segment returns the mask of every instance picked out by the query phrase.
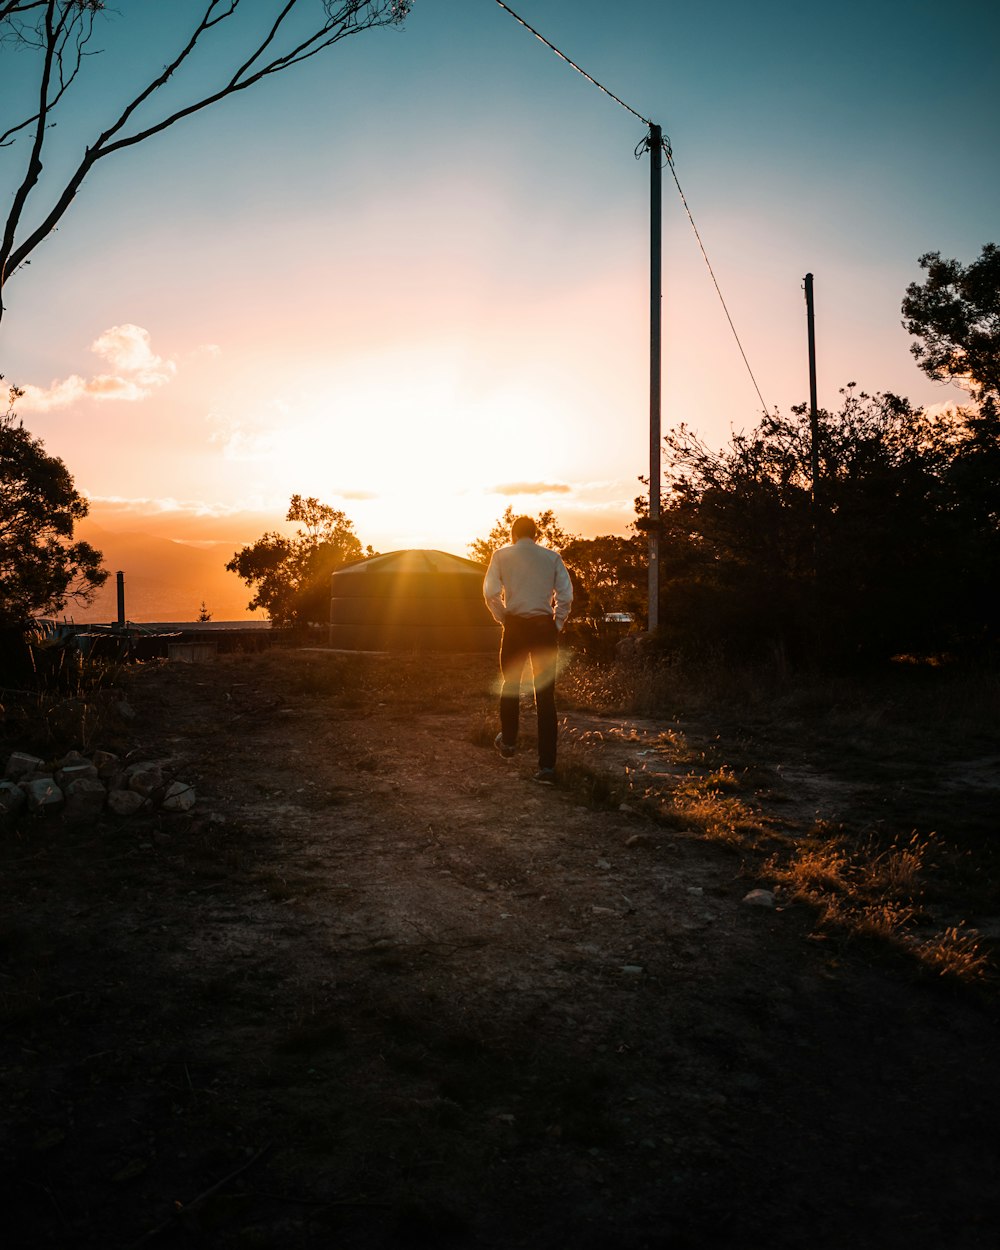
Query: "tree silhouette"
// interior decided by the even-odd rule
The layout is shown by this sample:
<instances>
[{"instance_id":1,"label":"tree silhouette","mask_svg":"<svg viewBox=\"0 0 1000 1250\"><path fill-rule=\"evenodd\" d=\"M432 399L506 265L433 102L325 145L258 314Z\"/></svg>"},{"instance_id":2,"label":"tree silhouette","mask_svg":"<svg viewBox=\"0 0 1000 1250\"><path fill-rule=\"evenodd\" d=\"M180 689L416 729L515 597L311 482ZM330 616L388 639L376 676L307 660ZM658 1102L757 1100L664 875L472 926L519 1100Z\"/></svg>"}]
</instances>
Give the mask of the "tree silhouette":
<instances>
[{"instance_id":1,"label":"tree silhouette","mask_svg":"<svg viewBox=\"0 0 1000 1250\"><path fill-rule=\"evenodd\" d=\"M19 392L11 388L9 409L0 416L0 625L23 626L32 616L52 614L62 610L71 599L86 604L109 575L101 566L101 553L85 542L73 541L74 525L88 514L89 505L74 487L73 478L62 461L45 453L42 442L32 436L14 417L13 404Z\"/></svg>"},{"instance_id":2,"label":"tree silhouette","mask_svg":"<svg viewBox=\"0 0 1000 1250\"><path fill-rule=\"evenodd\" d=\"M610 612L627 612L636 617L645 615L648 582L647 541L638 536L603 535L591 539L573 538L560 551L571 575L574 587L574 617L599 617Z\"/></svg>"},{"instance_id":3,"label":"tree silhouette","mask_svg":"<svg viewBox=\"0 0 1000 1250\"><path fill-rule=\"evenodd\" d=\"M910 349L922 369L930 378L958 383L988 412L996 414L1000 393L1000 247L992 243L984 246L979 258L964 268L957 260L943 260L938 252L923 254L918 263L928 272L925 282L909 284L902 304L905 329L918 339Z\"/></svg>"},{"instance_id":4,"label":"tree silhouette","mask_svg":"<svg viewBox=\"0 0 1000 1250\"><path fill-rule=\"evenodd\" d=\"M274 625L286 626L327 621L329 616L330 576L336 569L374 554L372 548L363 549L347 516L314 498L292 495L286 520L301 522L296 537L290 539L276 532L267 532L253 544L236 553L225 567L254 588L254 596L248 605L249 610L265 609Z\"/></svg>"},{"instance_id":5,"label":"tree silhouette","mask_svg":"<svg viewBox=\"0 0 1000 1250\"><path fill-rule=\"evenodd\" d=\"M711 652L758 659L779 650L794 659L879 661L899 653L965 652L996 643L1000 584L1000 448L995 431L966 409L929 415L890 393L870 396L847 387L840 411L820 413L820 490L815 508L811 499L811 434L807 406L794 407L790 416L770 415L751 433L735 435L728 446L716 452L682 426L666 435L668 491L661 518L662 635L665 645L686 652Z\"/></svg>"}]
</instances>

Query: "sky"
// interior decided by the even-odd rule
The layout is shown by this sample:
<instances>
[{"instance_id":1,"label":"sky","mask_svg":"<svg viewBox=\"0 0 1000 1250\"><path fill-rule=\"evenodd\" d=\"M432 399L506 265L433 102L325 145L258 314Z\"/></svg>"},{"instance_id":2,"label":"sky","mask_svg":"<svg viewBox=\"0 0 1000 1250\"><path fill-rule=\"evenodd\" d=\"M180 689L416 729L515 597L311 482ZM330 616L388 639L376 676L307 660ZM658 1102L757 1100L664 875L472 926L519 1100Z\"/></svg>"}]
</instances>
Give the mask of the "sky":
<instances>
[{"instance_id":1,"label":"sky","mask_svg":"<svg viewBox=\"0 0 1000 1250\"><path fill-rule=\"evenodd\" d=\"M425 546L462 554L503 513L553 509L566 530L587 536L627 532L649 463L649 157L634 158L646 127L553 54L493 0L417 0L402 30L371 30L96 167L58 228L7 285L0 335L0 371L27 391L16 409L27 427L67 464L100 526L219 546L221 559L281 522L292 494L314 495L347 514L362 542L382 551ZM510 7L669 138L676 170L766 407L786 411L809 396L803 275L815 274L819 404L835 410L842 386L895 391L922 405L961 402L961 393L926 380L913 362L898 306L928 250L969 262L1000 235L1000 9L989 0L847 0L833 7L792 0L518 0ZM663 430L684 422L715 447L759 421L761 406L668 169L663 169ZM124 80L165 63L200 4L190 0L116 0L75 104L55 131L40 190L55 183L75 144L122 106ZM0 116L24 101L19 67L1 50ZM23 144L0 149L0 182L6 207L24 161ZM228 50L216 48L194 66L199 75L218 71Z\"/></svg>"}]
</instances>

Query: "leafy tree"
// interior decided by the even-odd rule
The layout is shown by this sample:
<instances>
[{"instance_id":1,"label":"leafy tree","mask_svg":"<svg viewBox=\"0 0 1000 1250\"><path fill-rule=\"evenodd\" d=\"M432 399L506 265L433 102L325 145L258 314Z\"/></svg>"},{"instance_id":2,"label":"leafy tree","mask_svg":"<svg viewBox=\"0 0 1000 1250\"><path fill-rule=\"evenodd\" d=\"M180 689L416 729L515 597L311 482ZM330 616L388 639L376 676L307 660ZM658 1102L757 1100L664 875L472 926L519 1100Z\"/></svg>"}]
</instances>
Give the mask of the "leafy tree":
<instances>
[{"instance_id":1,"label":"leafy tree","mask_svg":"<svg viewBox=\"0 0 1000 1250\"><path fill-rule=\"evenodd\" d=\"M510 542L510 533L511 527L517 515L509 504L487 536L472 541L468 547L470 558L487 566L494 551ZM561 552L574 537L564 531L552 510L548 509L534 517L538 530L538 540L541 544Z\"/></svg>"},{"instance_id":2,"label":"leafy tree","mask_svg":"<svg viewBox=\"0 0 1000 1250\"><path fill-rule=\"evenodd\" d=\"M25 112L0 120L0 147L26 156L4 193L7 216L0 235L0 317L5 283L61 221L84 181L99 161L144 142L186 118L319 54L344 39L372 28L399 25L410 8L409 0L203 0L192 14L175 5L172 47L150 47L148 67L108 65L94 53L100 25L110 14L103 0L0 0L0 67L15 68L24 87ZM98 75L109 81L136 82L107 117L99 118L86 98L86 79ZM52 132L59 122L60 148L70 148L69 163L60 168Z\"/></svg>"},{"instance_id":3,"label":"leafy tree","mask_svg":"<svg viewBox=\"0 0 1000 1250\"><path fill-rule=\"evenodd\" d=\"M927 273L925 282L909 284L902 305L905 329L919 339L910 348L921 369L931 378L956 382L966 388L987 414L996 414L1000 393L1000 247L991 243L983 247L980 257L965 268L957 260L943 260L938 252L926 253L918 262Z\"/></svg>"},{"instance_id":4,"label":"leafy tree","mask_svg":"<svg viewBox=\"0 0 1000 1250\"><path fill-rule=\"evenodd\" d=\"M750 434L735 436L727 447L715 453L683 426L667 434L668 494L662 517L662 630L667 645L758 656L778 646L792 655L832 660L883 658L896 653L958 650L996 641L1000 551L998 499L1000 452L995 431L964 410L931 417L891 394L866 395L848 387L839 413L820 413L820 488L815 506L811 503L810 430L806 405L793 409L791 417L769 416Z\"/></svg>"},{"instance_id":5,"label":"leafy tree","mask_svg":"<svg viewBox=\"0 0 1000 1250\"><path fill-rule=\"evenodd\" d=\"M0 625L21 626L34 616L58 613L71 600L87 604L109 575L101 566L101 553L85 542L73 540L74 526L89 513L88 503L75 489L73 479L62 460L45 453L42 442L32 436L14 416L13 407L19 392L11 387L9 408L0 418Z\"/></svg>"},{"instance_id":6,"label":"leafy tree","mask_svg":"<svg viewBox=\"0 0 1000 1250\"><path fill-rule=\"evenodd\" d=\"M292 495L286 521L302 523L295 537L290 539L276 532L267 532L253 544L236 553L225 567L236 574L255 591L248 610L264 609L276 625L285 626L324 622L329 618L330 575L339 568L375 554L370 546L364 550L354 532L352 523L344 514L312 497Z\"/></svg>"},{"instance_id":7,"label":"leafy tree","mask_svg":"<svg viewBox=\"0 0 1000 1250\"><path fill-rule=\"evenodd\" d=\"M637 616L645 613L648 576L647 543L643 537L606 535L591 539L573 538L562 549L561 553L570 571L574 586L574 617L578 619L583 616L599 618L608 612L631 612Z\"/></svg>"}]
</instances>

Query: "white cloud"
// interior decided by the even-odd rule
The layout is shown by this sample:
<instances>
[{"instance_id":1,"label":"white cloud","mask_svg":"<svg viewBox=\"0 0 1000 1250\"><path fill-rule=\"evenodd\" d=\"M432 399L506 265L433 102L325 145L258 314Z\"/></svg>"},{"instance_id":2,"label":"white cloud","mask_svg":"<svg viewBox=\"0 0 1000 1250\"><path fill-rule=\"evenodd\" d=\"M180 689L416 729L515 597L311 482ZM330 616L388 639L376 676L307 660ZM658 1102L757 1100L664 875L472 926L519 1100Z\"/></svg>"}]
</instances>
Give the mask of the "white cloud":
<instances>
[{"instance_id":1,"label":"white cloud","mask_svg":"<svg viewBox=\"0 0 1000 1250\"><path fill-rule=\"evenodd\" d=\"M171 381L176 372L175 363L157 356L151 349L149 332L141 327L127 323L109 328L91 344L91 350L109 364L112 371L99 373L87 378L74 374L62 380L53 381L46 389L28 384L17 407L24 410L43 412L65 407L80 400L137 402Z\"/></svg>"},{"instance_id":2,"label":"white cloud","mask_svg":"<svg viewBox=\"0 0 1000 1250\"><path fill-rule=\"evenodd\" d=\"M134 497L86 493L88 502L101 508L106 512L129 513L148 515L179 513L195 516L226 516L237 515L246 509L242 506L197 500L180 500L172 496L150 497Z\"/></svg>"}]
</instances>

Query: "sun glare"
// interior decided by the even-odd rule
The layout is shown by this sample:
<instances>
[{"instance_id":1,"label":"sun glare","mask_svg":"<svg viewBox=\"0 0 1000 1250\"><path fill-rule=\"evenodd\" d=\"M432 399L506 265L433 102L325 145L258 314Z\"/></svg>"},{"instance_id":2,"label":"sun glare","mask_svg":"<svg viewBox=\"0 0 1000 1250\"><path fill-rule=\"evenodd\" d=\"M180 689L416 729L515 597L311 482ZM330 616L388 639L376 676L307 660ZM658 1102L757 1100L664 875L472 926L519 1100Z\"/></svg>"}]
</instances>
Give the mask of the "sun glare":
<instances>
[{"instance_id":1,"label":"sun glare","mask_svg":"<svg viewBox=\"0 0 1000 1250\"><path fill-rule=\"evenodd\" d=\"M396 355L375 367L370 359L301 382L298 397L230 434L231 458L243 461L247 477L265 478L274 492L314 495L348 512L362 540L382 547L390 535L398 535L396 546L435 545L462 555L469 542L490 527L504 505L492 496L497 483L526 479L560 480L560 422L551 397L510 382L470 380L447 358L430 363L420 357Z\"/></svg>"}]
</instances>

